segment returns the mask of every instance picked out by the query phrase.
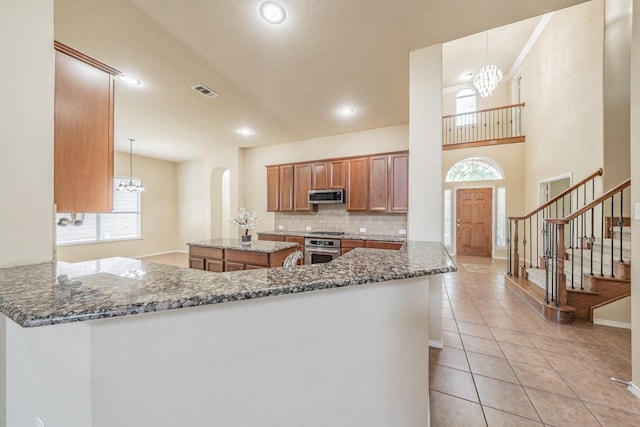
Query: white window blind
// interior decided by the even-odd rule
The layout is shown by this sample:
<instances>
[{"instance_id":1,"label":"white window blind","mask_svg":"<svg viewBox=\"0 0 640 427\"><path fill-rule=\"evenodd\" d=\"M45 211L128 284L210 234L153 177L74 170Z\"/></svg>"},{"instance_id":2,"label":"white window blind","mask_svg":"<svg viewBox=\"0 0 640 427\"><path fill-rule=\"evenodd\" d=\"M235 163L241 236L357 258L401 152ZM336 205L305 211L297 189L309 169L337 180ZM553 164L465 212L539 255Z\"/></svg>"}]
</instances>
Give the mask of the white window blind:
<instances>
[{"instance_id":1,"label":"white window blind","mask_svg":"<svg viewBox=\"0 0 640 427\"><path fill-rule=\"evenodd\" d=\"M99 214L86 213L82 225L77 226L73 225L61 226L56 227L58 245L68 245L117 240L135 239L141 237L140 216L140 192L126 192L114 190L123 178L117 177L114 181L113 213ZM71 213L57 213L56 222L63 218L69 218Z\"/></svg>"},{"instance_id":2,"label":"white window blind","mask_svg":"<svg viewBox=\"0 0 640 427\"><path fill-rule=\"evenodd\" d=\"M443 238L444 242L444 245L448 247L452 245L452 189L448 188L444 190L444 234Z\"/></svg>"}]
</instances>

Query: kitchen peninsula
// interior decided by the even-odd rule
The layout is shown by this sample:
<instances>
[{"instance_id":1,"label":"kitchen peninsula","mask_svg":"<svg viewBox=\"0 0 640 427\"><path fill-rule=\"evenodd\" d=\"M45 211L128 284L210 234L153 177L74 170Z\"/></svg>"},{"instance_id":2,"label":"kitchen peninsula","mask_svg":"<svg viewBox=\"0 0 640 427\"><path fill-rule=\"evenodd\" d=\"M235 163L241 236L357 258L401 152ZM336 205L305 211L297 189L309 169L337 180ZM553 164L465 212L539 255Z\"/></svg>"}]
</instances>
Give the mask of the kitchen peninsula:
<instances>
[{"instance_id":1,"label":"kitchen peninsula","mask_svg":"<svg viewBox=\"0 0 640 427\"><path fill-rule=\"evenodd\" d=\"M277 268L215 273L118 258L71 264L61 262L0 269L0 310L13 321L7 321L7 425L30 425L38 415L49 425L80 426L146 425L163 426L188 425L314 425L420 426L428 424L428 284L430 275L455 271L455 266L440 243L408 241L401 250L356 249L330 263L300 266L292 269Z\"/></svg>"}]
</instances>

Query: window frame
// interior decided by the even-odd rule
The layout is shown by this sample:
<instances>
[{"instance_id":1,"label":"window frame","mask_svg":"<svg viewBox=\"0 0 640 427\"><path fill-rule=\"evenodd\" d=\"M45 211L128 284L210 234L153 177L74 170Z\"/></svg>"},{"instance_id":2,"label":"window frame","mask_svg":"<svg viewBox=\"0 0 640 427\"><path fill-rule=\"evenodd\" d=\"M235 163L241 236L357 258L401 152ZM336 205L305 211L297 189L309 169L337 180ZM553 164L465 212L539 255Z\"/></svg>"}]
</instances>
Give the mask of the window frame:
<instances>
[{"instance_id":1,"label":"window frame","mask_svg":"<svg viewBox=\"0 0 640 427\"><path fill-rule=\"evenodd\" d=\"M477 114L475 113L477 110L477 93L472 89L467 87L460 90L456 93L456 127L473 126L477 123ZM464 108L463 101L469 100L473 98L473 102L466 107L472 106L474 108Z\"/></svg>"}]
</instances>

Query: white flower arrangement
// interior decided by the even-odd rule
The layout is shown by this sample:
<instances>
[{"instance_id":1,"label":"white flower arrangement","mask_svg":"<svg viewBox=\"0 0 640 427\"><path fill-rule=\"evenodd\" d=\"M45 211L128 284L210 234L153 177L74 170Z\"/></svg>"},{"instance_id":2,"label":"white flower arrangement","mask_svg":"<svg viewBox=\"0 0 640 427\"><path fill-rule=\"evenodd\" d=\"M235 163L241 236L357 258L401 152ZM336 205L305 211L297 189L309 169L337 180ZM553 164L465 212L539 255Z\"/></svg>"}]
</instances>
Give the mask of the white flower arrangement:
<instances>
[{"instance_id":1,"label":"white flower arrangement","mask_svg":"<svg viewBox=\"0 0 640 427\"><path fill-rule=\"evenodd\" d=\"M237 217L230 220L231 223L238 225L243 229L245 229L245 235L248 235L249 229L254 229L259 218L256 214L255 211L250 213L246 211L244 207L241 207L240 211Z\"/></svg>"}]
</instances>

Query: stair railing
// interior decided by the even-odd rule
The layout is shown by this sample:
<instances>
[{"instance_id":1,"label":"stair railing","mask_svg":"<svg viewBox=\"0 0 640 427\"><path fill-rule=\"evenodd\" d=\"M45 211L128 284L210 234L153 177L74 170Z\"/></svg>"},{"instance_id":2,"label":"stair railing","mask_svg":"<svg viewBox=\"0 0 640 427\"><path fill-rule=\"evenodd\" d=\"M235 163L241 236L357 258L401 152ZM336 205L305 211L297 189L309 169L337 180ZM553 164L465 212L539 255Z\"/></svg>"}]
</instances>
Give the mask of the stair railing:
<instances>
[{"instance_id":1,"label":"stair railing","mask_svg":"<svg viewBox=\"0 0 640 427\"><path fill-rule=\"evenodd\" d=\"M507 241L508 275L516 277L526 274L526 267L534 267L540 268L542 262L542 268L548 268L546 260L553 255L545 252L554 236L550 234L545 222L549 218L561 218L577 210L591 201L595 199L595 179L603 174L604 169L600 168L582 180L530 212L523 216L508 216L508 236ZM577 231L572 229L571 236Z\"/></svg>"},{"instance_id":2,"label":"stair railing","mask_svg":"<svg viewBox=\"0 0 640 427\"><path fill-rule=\"evenodd\" d=\"M631 180L627 179L576 211L563 218L551 218L545 219L545 226L550 237L545 243L545 252L551 260L547 270L545 302L552 303L556 306L567 305L567 276L564 268L568 260L571 273L571 288L575 289L578 283L584 291L585 255L586 250L589 264L587 272L592 276L597 275L601 277L615 277L615 262L623 263L623 229L625 225L625 213L629 212L629 207L625 205L625 200L629 200ZM594 250L600 246L599 272L594 270ZM605 243L607 236L611 236L611 249L605 250ZM609 262L610 268L605 271L605 252ZM616 255L614 239L619 241L619 251ZM565 241L568 236L570 245L567 252ZM616 239L614 231L617 226L619 236ZM611 215L608 222L607 214Z\"/></svg>"}]
</instances>

